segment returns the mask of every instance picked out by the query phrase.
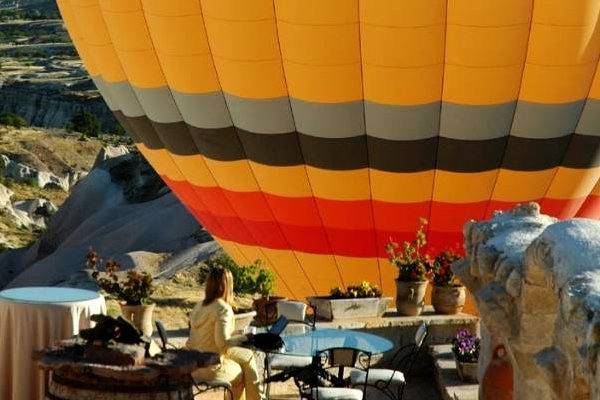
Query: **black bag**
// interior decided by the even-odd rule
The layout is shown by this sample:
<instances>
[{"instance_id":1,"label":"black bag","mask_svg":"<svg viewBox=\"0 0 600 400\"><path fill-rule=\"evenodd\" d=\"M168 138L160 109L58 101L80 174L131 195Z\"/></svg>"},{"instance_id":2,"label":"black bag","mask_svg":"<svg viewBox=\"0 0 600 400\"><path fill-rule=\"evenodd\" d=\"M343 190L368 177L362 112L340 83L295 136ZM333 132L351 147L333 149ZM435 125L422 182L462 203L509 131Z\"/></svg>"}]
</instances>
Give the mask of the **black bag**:
<instances>
[{"instance_id":1,"label":"black bag","mask_svg":"<svg viewBox=\"0 0 600 400\"><path fill-rule=\"evenodd\" d=\"M280 335L268 332L266 333L259 333L255 335L244 344L246 344L256 348L264 352L272 352L282 350L284 347L284 343Z\"/></svg>"}]
</instances>

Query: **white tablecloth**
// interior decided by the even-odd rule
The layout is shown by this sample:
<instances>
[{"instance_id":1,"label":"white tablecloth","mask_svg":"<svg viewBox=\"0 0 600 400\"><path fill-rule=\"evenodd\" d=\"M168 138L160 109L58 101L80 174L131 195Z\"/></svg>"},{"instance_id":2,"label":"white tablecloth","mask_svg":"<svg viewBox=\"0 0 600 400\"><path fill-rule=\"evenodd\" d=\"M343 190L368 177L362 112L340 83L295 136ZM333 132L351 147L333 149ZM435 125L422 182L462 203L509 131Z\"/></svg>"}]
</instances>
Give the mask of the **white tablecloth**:
<instances>
[{"instance_id":1,"label":"white tablecloth","mask_svg":"<svg viewBox=\"0 0 600 400\"><path fill-rule=\"evenodd\" d=\"M89 317L94 314L106 314L106 305L103 297L94 292L76 289L43 287L35 288L9 289L0 293L0 400L35 400L44 398L46 376L32 360L32 355L35 350L40 350L61 340L66 339L78 334L80 330L90 327Z\"/></svg>"}]
</instances>

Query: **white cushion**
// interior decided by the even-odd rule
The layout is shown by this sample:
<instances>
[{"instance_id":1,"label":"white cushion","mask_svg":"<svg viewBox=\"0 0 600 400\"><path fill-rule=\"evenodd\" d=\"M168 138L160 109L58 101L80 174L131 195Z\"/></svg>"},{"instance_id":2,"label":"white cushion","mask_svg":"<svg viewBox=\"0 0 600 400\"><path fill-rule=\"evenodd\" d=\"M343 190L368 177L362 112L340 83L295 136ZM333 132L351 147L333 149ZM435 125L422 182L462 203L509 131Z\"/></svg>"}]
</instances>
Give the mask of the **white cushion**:
<instances>
[{"instance_id":1,"label":"white cushion","mask_svg":"<svg viewBox=\"0 0 600 400\"><path fill-rule=\"evenodd\" d=\"M292 321L303 321L305 320L307 304L297 301L278 301L277 306L278 316L283 316Z\"/></svg>"},{"instance_id":2,"label":"white cushion","mask_svg":"<svg viewBox=\"0 0 600 400\"><path fill-rule=\"evenodd\" d=\"M373 368L369 369L368 378L368 384L374 384L382 380L384 384L391 380L391 384L402 384L405 382L405 378L402 372L389 369L379 369ZM353 385L359 385L365 383L365 378L367 375L365 371L355 369L350 372L350 380Z\"/></svg>"},{"instance_id":3,"label":"white cushion","mask_svg":"<svg viewBox=\"0 0 600 400\"><path fill-rule=\"evenodd\" d=\"M363 394L362 390L349 388L320 387L312 389L312 398L315 400L363 400Z\"/></svg>"},{"instance_id":4,"label":"white cushion","mask_svg":"<svg viewBox=\"0 0 600 400\"><path fill-rule=\"evenodd\" d=\"M281 354L268 354L268 364L271 369L280 370L288 368L299 368L307 366L312 363L312 357L308 356L304 356Z\"/></svg>"}]
</instances>

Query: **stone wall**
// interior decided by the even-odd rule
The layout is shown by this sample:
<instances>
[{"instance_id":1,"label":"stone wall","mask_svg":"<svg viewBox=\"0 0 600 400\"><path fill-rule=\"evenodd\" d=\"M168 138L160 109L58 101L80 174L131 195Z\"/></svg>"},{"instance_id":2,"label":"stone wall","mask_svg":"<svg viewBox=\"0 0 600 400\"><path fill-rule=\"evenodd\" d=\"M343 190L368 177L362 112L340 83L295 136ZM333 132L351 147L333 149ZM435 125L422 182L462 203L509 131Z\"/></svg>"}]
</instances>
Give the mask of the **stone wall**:
<instances>
[{"instance_id":1,"label":"stone wall","mask_svg":"<svg viewBox=\"0 0 600 400\"><path fill-rule=\"evenodd\" d=\"M469 222L464 226L465 259L452 267L475 297L483 326L482 355L480 359L481 375L490 359L491 351L496 344L505 344L513 366L515 399L541 399L554 400L577 399L600 399L600 221L581 219L560 221L542 214L536 203L517 206L509 211L496 213L491 220L483 222Z\"/></svg>"}]
</instances>

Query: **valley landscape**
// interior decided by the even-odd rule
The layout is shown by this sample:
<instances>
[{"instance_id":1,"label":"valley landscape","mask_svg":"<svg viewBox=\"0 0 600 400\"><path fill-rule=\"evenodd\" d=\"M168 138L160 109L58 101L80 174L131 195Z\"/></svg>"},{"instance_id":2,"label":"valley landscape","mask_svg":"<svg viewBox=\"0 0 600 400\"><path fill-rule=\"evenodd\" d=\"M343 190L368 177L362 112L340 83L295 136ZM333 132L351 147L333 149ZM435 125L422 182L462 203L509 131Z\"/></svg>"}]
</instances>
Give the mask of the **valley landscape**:
<instances>
[{"instance_id":1,"label":"valley landscape","mask_svg":"<svg viewBox=\"0 0 600 400\"><path fill-rule=\"evenodd\" d=\"M158 282L153 300L157 305L156 316L175 328L187 327L187 315L200 295L197 274L200 262L219 251L219 247L175 197L136 150L128 136L110 112L79 59L66 31L53 1L10 1L0 0L0 288L28 285L57 285L96 289L94 281L84 269L86 255L91 247L105 258L118 260L125 270L136 269L150 272ZM109 311L113 316L119 313L118 302L108 299Z\"/></svg>"}]
</instances>

